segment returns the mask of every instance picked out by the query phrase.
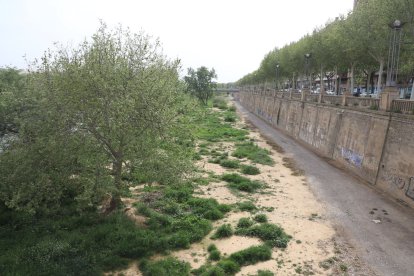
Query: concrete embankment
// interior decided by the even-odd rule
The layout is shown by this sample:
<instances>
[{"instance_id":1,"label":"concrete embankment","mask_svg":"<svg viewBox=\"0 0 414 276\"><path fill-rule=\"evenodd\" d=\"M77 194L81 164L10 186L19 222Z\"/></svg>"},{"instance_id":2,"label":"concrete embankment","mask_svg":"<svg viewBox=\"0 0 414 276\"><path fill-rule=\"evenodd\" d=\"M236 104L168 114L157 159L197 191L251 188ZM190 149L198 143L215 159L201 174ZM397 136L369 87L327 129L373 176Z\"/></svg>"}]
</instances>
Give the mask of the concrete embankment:
<instances>
[{"instance_id":1,"label":"concrete embankment","mask_svg":"<svg viewBox=\"0 0 414 276\"><path fill-rule=\"evenodd\" d=\"M414 116L384 112L366 109L362 109L309 102L292 99L280 98L270 93L241 91L236 97L243 106L269 123L276 128L283 131L298 141L307 145L313 150L322 156L330 159L386 193L391 197L403 204L408 205L414 208Z\"/></svg>"}]
</instances>

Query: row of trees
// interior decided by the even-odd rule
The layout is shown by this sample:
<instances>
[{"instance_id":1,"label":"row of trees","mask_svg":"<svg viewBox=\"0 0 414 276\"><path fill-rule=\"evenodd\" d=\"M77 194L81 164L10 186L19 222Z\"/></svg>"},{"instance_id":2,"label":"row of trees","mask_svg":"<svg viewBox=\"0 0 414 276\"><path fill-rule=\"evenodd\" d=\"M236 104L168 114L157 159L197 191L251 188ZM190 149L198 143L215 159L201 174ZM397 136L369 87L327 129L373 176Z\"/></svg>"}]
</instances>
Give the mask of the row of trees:
<instances>
[{"instance_id":1,"label":"row of trees","mask_svg":"<svg viewBox=\"0 0 414 276\"><path fill-rule=\"evenodd\" d=\"M403 40L400 63L399 78L406 86L414 74L414 53L413 49L414 33L414 0L360 0L353 12L329 22L324 27L317 29L311 34L305 36L298 41L285 46L281 49L276 48L265 56L257 70L245 76L238 81L239 85L253 84L276 81L276 67L279 63L278 82L288 82L292 84L299 78L303 78L305 74L305 54L310 53L309 66L310 73L313 78L324 77L329 81L338 76L349 77L349 88L354 87L356 83L364 85L371 83L374 75L378 74L378 82L372 86L380 87L384 84L383 73L386 69L389 46L390 32L390 24L398 19L404 23L403 30Z\"/></svg>"},{"instance_id":2,"label":"row of trees","mask_svg":"<svg viewBox=\"0 0 414 276\"><path fill-rule=\"evenodd\" d=\"M0 123L4 129L8 126L16 130L15 139L2 149L0 156L0 204L12 209L36 213L50 212L63 204L74 204L79 208L98 207L105 195L109 195L112 207L118 203L126 180L151 181L167 184L177 183L192 170L191 159L192 140L188 115L195 103L187 96L185 82L179 79L180 62L168 60L162 53L157 41L153 41L145 34L135 34L121 27L111 31L103 22L91 39L72 49L64 48L46 52L42 58L31 65L29 72L23 74L17 70L9 68L2 69L0 84Z\"/></svg>"}]
</instances>

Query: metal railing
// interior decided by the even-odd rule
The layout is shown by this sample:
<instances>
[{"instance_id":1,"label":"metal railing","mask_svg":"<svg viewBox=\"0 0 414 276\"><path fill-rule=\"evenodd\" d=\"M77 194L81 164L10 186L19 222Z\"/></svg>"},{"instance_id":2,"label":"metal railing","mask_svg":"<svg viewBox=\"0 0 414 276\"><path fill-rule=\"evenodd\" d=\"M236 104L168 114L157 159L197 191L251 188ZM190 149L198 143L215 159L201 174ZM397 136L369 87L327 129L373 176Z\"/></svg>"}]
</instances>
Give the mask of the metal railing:
<instances>
[{"instance_id":1,"label":"metal railing","mask_svg":"<svg viewBox=\"0 0 414 276\"><path fill-rule=\"evenodd\" d=\"M351 107L366 109L379 110L380 108L380 99L376 98L364 97L356 97L348 95L325 95L327 94L321 96L321 104L329 104L339 106L345 105ZM281 99L285 99L302 100L302 93L295 91L277 91L273 89L265 89L257 87L250 87L248 88L242 88L241 91L249 92L249 93L263 96L274 97ZM393 100L390 111L396 113L401 113L414 115L414 101L398 99L399 100ZM308 94L305 98L305 102L319 102L320 94Z\"/></svg>"}]
</instances>

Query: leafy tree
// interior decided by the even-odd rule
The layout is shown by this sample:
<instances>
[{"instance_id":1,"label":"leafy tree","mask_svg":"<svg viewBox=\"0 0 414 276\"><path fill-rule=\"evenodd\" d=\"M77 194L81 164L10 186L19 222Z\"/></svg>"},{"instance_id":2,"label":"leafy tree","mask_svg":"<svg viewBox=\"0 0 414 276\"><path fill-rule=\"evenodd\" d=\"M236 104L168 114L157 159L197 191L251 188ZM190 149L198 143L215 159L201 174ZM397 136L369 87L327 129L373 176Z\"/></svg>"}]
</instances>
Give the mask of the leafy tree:
<instances>
[{"instance_id":1,"label":"leafy tree","mask_svg":"<svg viewBox=\"0 0 414 276\"><path fill-rule=\"evenodd\" d=\"M62 49L47 52L31 71L29 77L29 89L22 101L31 102L33 107L19 115L19 138L0 158L0 199L9 207L33 212L51 209L65 201L83 203L78 206L96 206L104 194L111 193L111 207L119 203L120 193L124 187L123 177L163 182L167 184L177 182L190 167L186 144L189 139L185 130L184 111L189 109L178 74L179 62L166 60L160 51L158 42L152 42L145 34L134 34L120 27L110 31L104 23L93 36L91 41L86 41L75 49Z\"/></svg>"},{"instance_id":2,"label":"leafy tree","mask_svg":"<svg viewBox=\"0 0 414 276\"><path fill-rule=\"evenodd\" d=\"M20 111L22 107L18 105L20 104L16 101L19 93L22 93L25 88L26 81L26 75L22 71L15 68L5 67L7 68L0 68L0 135L5 132L16 132L17 130L16 122L14 121L14 117L15 113Z\"/></svg>"},{"instance_id":3,"label":"leafy tree","mask_svg":"<svg viewBox=\"0 0 414 276\"><path fill-rule=\"evenodd\" d=\"M210 70L203 66L195 70L189 67L187 76L183 77L187 85L187 89L189 93L196 97L205 105L207 105L208 101L212 96L215 88L216 88L216 84L213 80L217 77L214 68Z\"/></svg>"}]
</instances>

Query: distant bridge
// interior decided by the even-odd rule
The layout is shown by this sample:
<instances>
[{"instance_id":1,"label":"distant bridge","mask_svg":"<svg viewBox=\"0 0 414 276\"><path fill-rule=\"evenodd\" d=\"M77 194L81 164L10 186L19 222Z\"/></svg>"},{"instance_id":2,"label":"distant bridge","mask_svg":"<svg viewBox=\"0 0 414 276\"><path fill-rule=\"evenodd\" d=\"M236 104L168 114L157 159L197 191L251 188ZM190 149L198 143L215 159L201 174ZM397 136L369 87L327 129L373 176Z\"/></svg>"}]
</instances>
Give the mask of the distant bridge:
<instances>
[{"instance_id":1,"label":"distant bridge","mask_svg":"<svg viewBox=\"0 0 414 276\"><path fill-rule=\"evenodd\" d=\"M239 89L237 88L226 88L228 89L222 88L217 88L215 91L215 92L220 93L232 93L239 92Z\"/></svg>"}]
</instances>

